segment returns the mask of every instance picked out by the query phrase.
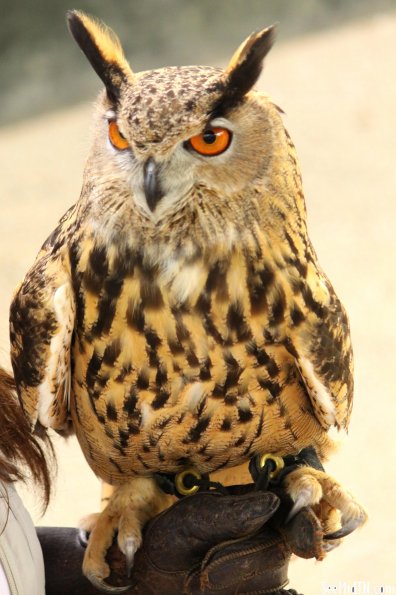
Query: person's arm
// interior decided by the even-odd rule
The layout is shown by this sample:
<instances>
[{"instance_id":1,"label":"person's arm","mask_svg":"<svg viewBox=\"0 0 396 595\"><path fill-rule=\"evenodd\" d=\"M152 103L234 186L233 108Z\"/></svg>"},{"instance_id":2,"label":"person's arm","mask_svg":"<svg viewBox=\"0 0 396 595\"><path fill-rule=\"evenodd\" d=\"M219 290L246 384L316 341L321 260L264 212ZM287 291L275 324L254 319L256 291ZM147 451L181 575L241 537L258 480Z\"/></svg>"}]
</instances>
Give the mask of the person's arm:
<instances>
[{"instance_id":1,"label":"person's arm","mask_svg":"<svg viewBox=\"0 0 396 595\"><path fill-rule=\"evenodd\" d=\"M11 595L9 588L9 585L8 580L5 573L3 569L3 562L2 556L0 551L0 593L3 595Z\"/></svg>"}]
</instances>

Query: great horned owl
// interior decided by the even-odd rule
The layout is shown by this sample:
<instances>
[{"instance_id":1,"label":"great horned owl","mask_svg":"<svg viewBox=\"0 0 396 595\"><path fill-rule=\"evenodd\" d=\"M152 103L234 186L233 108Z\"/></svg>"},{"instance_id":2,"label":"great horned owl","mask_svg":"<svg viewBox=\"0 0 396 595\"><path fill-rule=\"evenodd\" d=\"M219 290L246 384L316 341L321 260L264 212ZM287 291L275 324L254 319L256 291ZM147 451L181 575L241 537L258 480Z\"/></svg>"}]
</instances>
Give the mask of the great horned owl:
<instances>
[{"instance_id":1,"label":"great horned owl","mask_svg":"<svg viewBox=\"0 0 396 595\"><path fill-rule=\"evenodd\" d=\"M22 404L32 423L66 432L71 426L94 473L115 488L104 511L95 520L84 562L84 573L101 589L109 570L103 558L115 532L130 565L141 542L141 525L164 504L153 476L156 472L177 473L191 467L203 473L237 465L260 453L288 456L312 445L322 459L332 449L329 428L347 428L351 410L353 386L352 355L347 316L330 283L319 266L307 233L304 198L296 153L276 105L263 93L252 90L274 38L272 27L251 35L239 48L225 70L209 67L176 67L133 73L113 32L86 15L75 10L68 15L70 31L105 85L97 104L93 144L85 170L81 196L45 242L32 268L16 293L11 308L12 362ZM330 508L339 509L349 530L365 520L364 509L326 473L305 467L289 473L284 484L298 507L323 502L323 524L330 525Z\"/></svg>"}]
</instances>

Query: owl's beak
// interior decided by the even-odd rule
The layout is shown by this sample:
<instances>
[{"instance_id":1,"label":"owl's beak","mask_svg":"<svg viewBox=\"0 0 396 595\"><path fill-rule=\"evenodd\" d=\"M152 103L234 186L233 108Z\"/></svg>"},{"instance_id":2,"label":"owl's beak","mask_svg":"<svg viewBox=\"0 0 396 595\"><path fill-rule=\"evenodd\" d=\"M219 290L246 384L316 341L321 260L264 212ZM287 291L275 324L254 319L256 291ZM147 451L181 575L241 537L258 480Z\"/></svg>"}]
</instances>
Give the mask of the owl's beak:
<instances>
[{"instance_id":1,"label":"owl's beak","mask_svg":"<svg viewBox=\"0 0 396 595\"><path fill-rule=\"evenodd\" d=\"M143 171L144 175L144 191L147 203L153 213L157 205L163 196L163 193L160 186L159 177L159 171L160 167L156 161L151 157L145 162Z\"/></svg>"}]
</instances>

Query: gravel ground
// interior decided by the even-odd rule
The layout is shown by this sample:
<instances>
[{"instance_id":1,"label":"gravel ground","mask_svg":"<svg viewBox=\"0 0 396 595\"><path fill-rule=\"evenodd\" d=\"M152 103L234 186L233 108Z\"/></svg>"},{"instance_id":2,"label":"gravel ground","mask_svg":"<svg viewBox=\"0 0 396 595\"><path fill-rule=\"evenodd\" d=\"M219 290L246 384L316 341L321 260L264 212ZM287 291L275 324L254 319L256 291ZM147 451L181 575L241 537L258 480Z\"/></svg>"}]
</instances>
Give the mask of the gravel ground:
<instances>
[{"instance_id":1,"label":"gravel ground","mask_svg":"<svg viewBox=\"0 0 396 595\"><path fill-rule=\"evenodd\" d=\"M396 87L394 68L396 61L396 14L379 16L328 32L309 36L275 47L268 58L261 85L286 112L285 121L300 154L308 209L310 234L323 266L348 310L352 326L356 363L356 394L349 439L326 467L367 506L371 517L366 527L349 537L322 562L295 560L290 569L291 585L307 595L327 593L396 593L394 536L395 454L394 430L396 406L393 368L396 364L396 334L394 257L396 250L396 169L395 165ZM13 289L32 262L40 245L64 211L78 196L84 159L89 142L90 105L84 105L0 129L1 196L0 251L3 291L0 296L0 350L3 363L8 363L7 310ZM85 463L74 440L65 441L55 438L59 460L59 473L54 500L41 521L31 493L22 492L35 519L42 524L75 525L79 517L98 508L99 484Z\"/></svg>"}]
</instances>

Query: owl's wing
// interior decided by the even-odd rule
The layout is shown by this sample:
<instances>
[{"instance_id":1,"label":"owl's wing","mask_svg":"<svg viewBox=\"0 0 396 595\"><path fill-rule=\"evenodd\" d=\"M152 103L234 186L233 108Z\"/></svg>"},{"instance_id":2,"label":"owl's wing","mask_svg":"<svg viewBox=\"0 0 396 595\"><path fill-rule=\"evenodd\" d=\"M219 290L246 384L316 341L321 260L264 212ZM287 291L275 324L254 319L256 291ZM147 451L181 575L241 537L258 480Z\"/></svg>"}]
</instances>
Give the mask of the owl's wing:
<instances>
[{"instance_id":1,"label":"owl's wing","mask_svg":"<svg viewBox=\"0 0 396 595\"><path fill-rule=\"evenodd\" d=\"M43 426L61 430L67 430L71 372L70 365L70 352L74 321L75 308L70 278L60 255L55 257L48 251L43 250L39 255L34 265L16 292L11 305L10 314L10 326L11 356L18 393L23 407L34 428L39 421Z\"/></svg>"},{"instance_id":2,"label":"owl's wing","mask_svg":"<svg viewBox=\"0 0 396 595\"><path fill-rule=\"evenodd\" d=\"M327 279L323 277L315 292L308 288L304 294L305 308L303 309L304 315L299 316L291 327L289 344L312 404L317 419L325 429L335 426L339 428L347 429L352 406L353 392L353 358L348 319L344 309Z\"/></svg>"}]
</instances>

